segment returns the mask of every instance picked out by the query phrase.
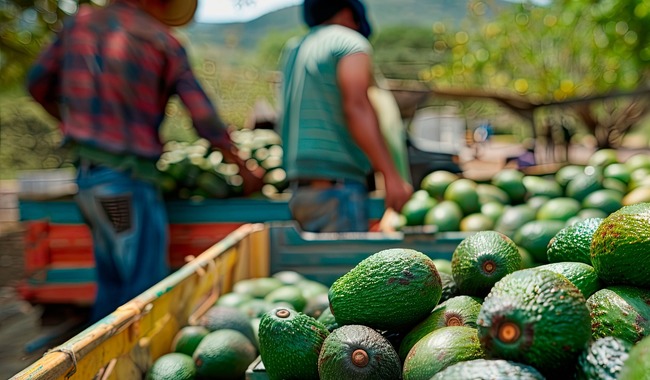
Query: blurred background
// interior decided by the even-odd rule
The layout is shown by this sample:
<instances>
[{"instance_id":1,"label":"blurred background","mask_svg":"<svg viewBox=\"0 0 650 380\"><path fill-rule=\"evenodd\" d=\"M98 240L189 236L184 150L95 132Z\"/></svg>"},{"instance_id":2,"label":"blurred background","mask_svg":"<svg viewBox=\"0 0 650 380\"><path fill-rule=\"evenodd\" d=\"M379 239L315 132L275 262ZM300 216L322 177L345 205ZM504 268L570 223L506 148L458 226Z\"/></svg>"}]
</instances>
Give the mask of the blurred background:
<instances>
[{"instance_id":1,"label":"blurred background","mask_svg":"<svg viewBox=\"0 0 650 380\"><path fill-rule=\"evenodd\" d=\"M366 0L375 29L372 39L378 72L387 80L382 84L395 92L407 122L415 108L443 109L461 120L469 136L478 126L489 123L493 133L493 141L524 146L552 145L553 153L538 149L539 161L554 161L568 159L553 149L564 143L591 148L645 148L649 144L650 3L642 1L593 2L586 0L555 0L543 2L428 0ZM281 47L288 38L305 32L300 16L300 1L201 0L194 23L174 31L190 52L196 73L226 121L236 128L248 127L260 109L273 110L276 102L277 62ZM64 19L73 14L82 6L103 6L106 0L81 1L69 0L0 0L0 179L14 179L17 170L58 168L66 165L58 144L60 137L55 124L26 94L24 87L25 73L44 45L51 41ZM169 107L162 138L167 141L192 141L196 139L183 106L174 100Z\"/></svg>"}]
</instances>

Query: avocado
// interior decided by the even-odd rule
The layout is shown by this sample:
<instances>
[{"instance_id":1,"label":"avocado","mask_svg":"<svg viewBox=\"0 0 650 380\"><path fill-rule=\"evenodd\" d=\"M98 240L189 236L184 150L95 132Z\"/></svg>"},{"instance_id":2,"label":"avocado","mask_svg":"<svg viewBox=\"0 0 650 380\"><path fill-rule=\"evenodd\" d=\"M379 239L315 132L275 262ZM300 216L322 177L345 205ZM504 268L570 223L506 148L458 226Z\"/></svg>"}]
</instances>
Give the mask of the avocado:
<instances>
[{"instance_id":1,"label":"avocado","mask_svg":"<svg viewBox=\"0 0 650 380\"><path fill-rule=\"evenodd\" d=\"M439 202L431 197L427 191L423 190L419 190L415 192L403 206L400 212L404 215L407 226L414 226L423 225L426 213Z\"/></svg>"},{"instance_id":2,"label":"avocado","mask_svg":"<svg viewBox=\"0 0 650 380\"><path fill-rule=\"evenodd\" d=\"M442 288L442 292L441 297L439 303L443 302L453 297L460 295L460 292L457 285L453 279L453 275L443 272L439 272L441 280Z\"/></svg>"},{"instance_id":3,"label":"avocado","mask_svg":"<svg viewBox=\"0 0 650 380\"><path fill-rule=\"evenodd\" d=\"M403 368L403 376L404 380L428 380L438 372L451 365L463 361L475 359L484 358L485 354L480 344L475 328L464 326L449 326L437 329L424 336L412 347L404 361Z\"/></svg>"},{"instance_id":4,"label":"avocado","mask_svg":"<svg viewBox=\"0 0 650 380\"><path fill-rule=\"evenodd\" d=\"M321 315L324 310L329 308L329 301L327 293L322 293L308 299L306 304L302 312L308 315L317 319Z\"/></svg>"},{"instance_id":5,"label":"avocado","mask_svg":"<svg viewBox=\"0 0 650 380\"><path fill-rule=\"evenodd\" d=\"M610 286L596 292L588 298L586 304L589 309L591 317L592 335L594 339L609 336L614 336L632 343L639 341L644 337L650 335L650 294L647 290L629 286Z\"/></svg>"},{"instance_id":6,"label":"avocado","mask_svg":"<svg viewBox=\"0 0 650 380\"><path fill-rule=\"evenodd\" d=\"M471 179L461 178L449 184L445 191L443 196L444 200L456 202L459 205L464 215L468 215L480 211L480 207L479 196L477 190L477 183Z\"/></svg>"},{"instance_id":7,"label":"avocado","mask_svg":"<svg viewBox=\"0 0 650 380\"><path fill-rule=\"evenodd\" d=\"M527 250L533 257L536 262L543 263L547 263L548 259L547 252L548 246L553 237L565 226L565 222L557 220L533 220L522 225L515 233L512 239L519 246Z\"/></svg>"},{"instance_id":8,"label":"avocado","mask_svg":"<svg viewBox=\"0 0 650 380\"><path fill-rule=\"evenodd\" d=\"M257 350L247 337L238 331L230 329L222 329L210 333L203 338L194 352L192 357L196 366L196 372L197 378L218 378L226 380L237 380L243 377L249 365L254 361L257 356Z\"/></svg>"},{"instance_id":9,"label":"avocado","mask_svg":"<svg viewBox=\"0 0 650 380\"><path fill-rule=\"evenodd\" d=\"M152 365L147 371L144 378L146 380L163 380L172 378L179 380L194 380L196 373L196 367L191 356L183 353L175 352L165 354L156 359Z\"/></svg>"},{"instance_id":10,"label":"avocado","mask_svg":"<svg viewBox=\"0 0 650 380\"><path fill-rule=\"evenodd\" d=\"M330 332L339 327L338 322L337 324L336 320L329 307L325 308L327 309L324 309L319 317L317 317L317 321L323 324L328 330Z\"/></svg>"},{"instance_id":11,"label":"avocado","mask_svg":"<svg viewBox=\"0 0 650 380\"><path fill-rule=\"evenodd\" d=\"M237 282L233 285L233 292L243 294L247 294L255 298L263 298L272 291L284 285L279 279L272 277L262 277L258 278L244 279Z\"/></svg>"},{"instance_id":12,"label":"avocado","mask_svg":"<svg viewBox=\"0 0 650 380\"><path fill-rule=\"evenodd\" d=\"M619 375L618 380L646 380L650 379L650 337L646 337L632 347L629 352L628 358L624 363Z\"/></svg>"},{"instance_id":13,"label":"avocado","mask_svg":"<svg viewBox=\"0 0 650 380\"><path fill-rule=\"evenodd\" d=\"M438 303L442 292L441 280L434 263L428 256L416 250L404 248L392 248L377 252L366 258L349 271L337 279L331 286L329 290L330 309L339 325L360 324L382 330L399 330L408 328L427 316Z\"/></svg>"},{"instance_id":14,"label":"avocado","mask_svg":"<svg viewBox=\"0 0 650 380\"><path fill-rule=\"evenodd\" d=\"M589 380L593 379L602 380L616 380L624 363L627 359L632 344L624 340L611 336L607 336L591 341L579 357L576 372L576 380Z\"/></svg>"},{"instance_id":15,"label":"avocado","mask_svg":"<svg viewBox=\"0 0 650 380\"><path fill-rule=\"evenodd\" d=\"M411 329L403 339L399 348L399 356L403 361L412 347L423 337L434 330L448 326L466 326L476 328L476 320L481 307L482 299L475 297L461 295L450 299L437 305L429 316Z\"/></svg>"},{"instance_id":16,"label":"avocado","mask_svg":"<svg viewBox=\"0 0 650 380\"><path fill-rule=\"evenodd\" d=\"M516 362L499 359L487 360L489 359L475 359L457 363L448 367L434 375L430 380L475 380L479 379L484 380L497 380L501 379L516 380L544 380L546 379L538 370L533 367Z\"/></svg>"},{"instance_id":17,"label":"avocado","mask_svg":"<svg viewBox=\"0 0 650 380\"><path fill-rule=\"evenodd\" d=\"M523 176L522 182L526 190L528 197L545 196L552 198L557 198L562 196L564 192L563 188L552 178L530 175Z\"/></svg>"},{"instance_id":18,"label":"avocado","mask_svg":"<svg viewBox=\"0 0 650 380\"><path fill-rule=\"evenodd\" d=\"M592 166L586 166L583 172L578 174L567 183L565 191L566 196L573 198L581 203L585 197L591 193L602 188L603 187L602 183L603 179L601 170Z\"/></svg>"},{"instance_id":19,"label":"avocado","mask_svg":"<svg viewBox=\"0 0 650 380\"><path fill-rule=\"evenodd\" d=\"M484 297L495 283L506 275L520 269L522 265L522 258L516 244L507 236L496 231L487 230L478 232L463 239L452 254L452 274L461 294L480 297Z\"/></svg>"},{"instance_id":20,"label":"avocado","mask_svg":"<svg viewBox=\"0 0 650 380\"><path fill-rule=\"evenodd\" d=\"M570 218L576 215L580 211L582 207L580 202L572 198L566 197L558 197L550 199L537 210L536 219L539 220L557 220L565 222Z\"/></svg>"},{"instance_id":21,"label":"avocado","mask_svg":"<svg viewBox=\"0 0 650 380\"><path fill-rule=\"evenodd\" d=\"M264 298L264 300L272 304L280 302L286 302L290 304L296 311L303 311L303 310L307 303L307 299L303 295L301 288L295 285L285 285L273 290L267 294Z\"/></svg>"},{"instance_id":22,"label":"avocado","mask_svg":"<svg viewBox=\"0 0 650 380\"><path fill-rule=\"evenodd\" d=\"M494 229L510 237L514 236L515 231L525 223L535 220L536 210L526 203L513 206L506 206L501 216L497 221Z\"/></svg>"},{"instance_id":23,"label":"avocado","mask_svg":"<svg viewBox=\"0 0 650 380\"><path fill-rule=\"evenodd\" d=\"M594 232L605 218L587 218L568 226L563 227L549 242L546 253L548 261L551 263L569 261L580 262L591 265L590 248Z\"/></svg>"},{"instance_id":24,"label":"avocado","mask_svg":"<svg viewBox=\"0 0 650 380\"><path fill-rule=\"evenodd\" d=\"M552 271L563 275L577 287L582 293L585 299L589 297L601 288L601 282L594 270L593 267L587 264L578 262L560 262L556 263L553 263L541 265L535 268L539 270L544 269Z\"/></svg>"},{"instance_id":25,"label":"avocado","mask_svg":"<svg viewBox=\"0 0 650 380\"><path fill-rule=\"evenodd\" d=\"M507 193L510 199L512 204L519 204L523 202L527 193L526 188L523 183L524 174L520 171L516 169L502 169L493 176L491 183L492 184L498 187Z\"/></svg>"},{"instance_id":26,"label":"avocado","mask_svg":"<svg viewBox=\"0 0 650 380\"><path fill-rule=\"evenodd\" d=\"M590 252L592 264L599 277L608 285L628 285L650 288L650 235L650 203L640 203L629 206L625 206L605 218L594 233L590 248Z\"/></svg>"},{"instance_id":27,"label":"avocado","mask_svg":"<svg viewBox=\"0 0 650 380\"><path fill-rule=\"evenodd\" d=\"M520 270L508 275L496 283L484 301L477 319L479 337L488 357L509 360L533 366L549 378L558 378L566 375L568 367L573 369L578 356L584 348L591 336L590 318L585 299L580 290L562 275L546 270L530 269Z\"/></svg>"},{"instance_id":28,"label":"avocado","mask_svg":"<svg viewBox=\"0 0 650 380\"><path fill-rule=\"evenodd\" d=\"M396 380L401 378L402 365L397 353L388 340L375 330L363 325L346 325L334 330L323 342L318 359L318 370L321 380L339 380L343 379L368 380Z\"/></svg>"},{"instance_id":29,"label":"avocado","mask_svg":"<svg viewBox=\"0 0 650 380\"><path fill-rule=\"evenodd\" d=\"M216 305L208 309L198 320L198 325L204 327L211 332L222 329L232 329L240 332L245 336L257 347L257 342L254 331L250 323L250 318L243 312L239 309L234 307Z\"/></svg>"},{"instance_id":30,"label":"avocado","mask_svg":"<svg viewBox=\"0 0 650 380\"><path fill-rule=\"evenodd\" d=\"M323 343L329 332L325 326L312 317L297 311L286 308L276 308L264 314L261 319L259 329L259 347L260 355L268 376L270 380L318 380L318 356Z\"/></svg>"}]
</instances>

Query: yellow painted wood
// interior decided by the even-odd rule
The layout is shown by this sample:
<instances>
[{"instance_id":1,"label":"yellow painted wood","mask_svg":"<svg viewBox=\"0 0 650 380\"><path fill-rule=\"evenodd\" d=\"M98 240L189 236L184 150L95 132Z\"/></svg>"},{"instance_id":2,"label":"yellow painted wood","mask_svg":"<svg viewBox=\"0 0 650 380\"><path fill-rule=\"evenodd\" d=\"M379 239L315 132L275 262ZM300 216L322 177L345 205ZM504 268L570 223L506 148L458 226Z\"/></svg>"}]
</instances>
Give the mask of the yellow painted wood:
<instances>
[{"instance_id":1,"label":"yellow painted wood","mask_svg":"<svg viewBox=\"0 0 650 380\"><path fill-rule=\"evenodd\" d=\"M170 351L172 340L180 328L190 323L213 305L220 295L229 292L236 281L247 278L267 276L269 259L268 232L263 224L245 224L163 280L131 301L123 305L111 314L48 353L42 358L16 375L10 380L81 379L123 379L140 378L157 358Z\"/></svg>"}]
</instances>

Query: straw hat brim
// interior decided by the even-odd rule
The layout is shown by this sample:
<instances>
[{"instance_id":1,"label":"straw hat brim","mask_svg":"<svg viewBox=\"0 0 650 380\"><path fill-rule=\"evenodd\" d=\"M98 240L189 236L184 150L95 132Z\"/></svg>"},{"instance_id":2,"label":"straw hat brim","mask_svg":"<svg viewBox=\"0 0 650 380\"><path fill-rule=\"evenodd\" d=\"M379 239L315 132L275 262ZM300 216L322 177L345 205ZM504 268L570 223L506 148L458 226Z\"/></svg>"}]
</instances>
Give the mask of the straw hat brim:
<instances>
[{"instance_id":1,"label":"straw hat brim","mask_svg":"<svg viewBox=\"0 0 650 380\"><path fill-rule=\"evenodd\" d=\"M197 0L169 0L169 4L165 7L165 12L155 11L151 11L151 14L161 22L169 26L176 27L183 26L189 23L193 18L197 8Z\"/></svg>"}]
</instances>

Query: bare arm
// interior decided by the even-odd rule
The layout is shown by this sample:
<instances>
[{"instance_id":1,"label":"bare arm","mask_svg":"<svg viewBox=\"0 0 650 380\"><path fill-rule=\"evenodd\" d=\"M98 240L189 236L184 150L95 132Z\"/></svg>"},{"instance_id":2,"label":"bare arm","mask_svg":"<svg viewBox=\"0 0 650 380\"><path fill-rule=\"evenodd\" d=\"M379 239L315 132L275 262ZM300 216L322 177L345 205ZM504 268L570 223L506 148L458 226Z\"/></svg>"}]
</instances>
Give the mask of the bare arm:
<instances>
[{"instance_id":1,"label":"bare arm","mask_svg":"<svg viewBox=\"0 0 650 380\"><path fill-rule=\"evenodd\" d=\"M344 111L349 130L353 138L370 159L374 169L382 173L386 183L386 207L399 211L412 193L412 187L402 179L392 159L380 130L378 118L368 96L368 90L373 81L372 76L372 63L369 55L362 53L357 53L342 58L338 65L338 83L341 91Z\"/></svg>"}]
</instances>

